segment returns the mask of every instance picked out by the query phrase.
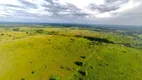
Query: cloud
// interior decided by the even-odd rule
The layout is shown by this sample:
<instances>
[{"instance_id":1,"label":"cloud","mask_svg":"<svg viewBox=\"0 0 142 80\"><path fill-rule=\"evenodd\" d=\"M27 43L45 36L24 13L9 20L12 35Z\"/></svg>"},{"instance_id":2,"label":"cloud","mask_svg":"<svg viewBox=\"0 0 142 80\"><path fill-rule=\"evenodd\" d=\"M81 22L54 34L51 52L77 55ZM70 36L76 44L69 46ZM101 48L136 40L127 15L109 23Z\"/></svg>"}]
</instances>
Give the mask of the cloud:
<instances>
[{"instance_id":1,"label":"cloud","mask_svg":"<svg viewBox=\"0 0 142 80\"><path fill-rule=\"evenodd\" d=\"M30 8L35 8L36 10L37 6L37 5L33 3L23 0L17 0L24 6Z\"/></svg>"},{"instance_id":2,"label":"cloud","mask_svg":"<svg viewBox=\"0 0 142 80\"><path fill-rule=\"evenodd\" d=\"M121 3L125 3L129 1L130 0L105 0L106 3L114 3L118 2Z\"/></svg>"},{"instance_id":3,"label":"cloud","mask_svg":"<svg viewBox=\"0 0 142 80\"><path fill-rule=\"evenodd\" d=\"M89 4L90 11L91 10L97 10L101 13L107 12L114 11L121 8L121 4L122 5L129 2L129 0L105 0L105 3L100 5L96 5L93 3Z\"/></svg>"},{"instance_id":4,"label":"cloud","mask_svg":"<svg viewBox=\"0 0 142 80\"><path fill-rule=\"evenodd\" d=\"M46 4L42 5L45 9L46 11L51 13L52 15L52 17L61 18L71 18L69 19L74 18L76 18L77 19L81 17L83 18L84 17L88 15L87 13L81 12L81 9L80 9L76 6L75 5L70 3L62 4L55 2L51 0L48 1L48 0L45 1L49 4Z\"/></svg>"},{"instance_id":5,"label":"cloud","mask_svg":"<svg viewBox=\"0 0 142 80\"><path fill-rule=\"evenodd\" d=\"M133 9L138 8L136 7L142 8L142 6L140 6L142 1L140 0L10 0L12 1L6 0L1 0L0 3L0 20L3 19L7 19L8 17L12 17L18 20L22 19L25 20L28 18L28 20L31 19L29 20L35 19L33 20L49 21L49 20L74 22L80 21L81 22L85 21L86 22L90 21L90 22L98 20L98 22L101 18L101 20L112 19L116 19L120 17L133 17L139 15L139 16L142 15L138 12L134 14L131 14L132 10ZM129 11L131 12L128 12Z\"/></svg>"},{"instance_id":6,"label":"cloud","mask_svg":"<svg viewBox=\"0 0 142 80\"><path fill-rule=\"evenodd\" d=\"M1 6L5 7L18 8L25 8L23 7L18 5L8 4L1 4Z\"/></svg>"},{"instance_id":7,"label":"cloud","mask_svg":"<svg viewBox=\"0 0 142 80\"><path fill-rule=\"evenodd\" d=\"M96 5L92 3L92 4L89 5L89 9L93 11L97 11L96 10L100 12L101 13L108 12L116 10L120 8L120 6L116 6L115 4L106 4L100 5Z\"/></svg>"}]
</instances>

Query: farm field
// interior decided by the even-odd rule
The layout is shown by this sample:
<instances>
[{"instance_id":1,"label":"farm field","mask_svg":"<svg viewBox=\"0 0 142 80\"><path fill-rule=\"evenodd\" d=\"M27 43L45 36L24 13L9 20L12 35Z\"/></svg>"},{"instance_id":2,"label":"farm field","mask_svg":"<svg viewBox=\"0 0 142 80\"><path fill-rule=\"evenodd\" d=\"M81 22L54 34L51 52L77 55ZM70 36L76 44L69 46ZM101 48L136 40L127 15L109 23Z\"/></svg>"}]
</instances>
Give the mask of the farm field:
<instances>
[{"instance_id":1,"label":"farm field","mask_svg":"<svg viewBox=\"0 0 142 80\"><path fill-rule=\"evenodd\" d=\"M96 28L80 27L68 27L38 26L34 27L22 25L22 26L11 27L5 26L0 26L0 80L142 80L142 32L141 34L142 29L137 30L137 29L129 29L113 28L115 29L109 28L100 28L94 27Z\"/></svg>"}]
</instances>

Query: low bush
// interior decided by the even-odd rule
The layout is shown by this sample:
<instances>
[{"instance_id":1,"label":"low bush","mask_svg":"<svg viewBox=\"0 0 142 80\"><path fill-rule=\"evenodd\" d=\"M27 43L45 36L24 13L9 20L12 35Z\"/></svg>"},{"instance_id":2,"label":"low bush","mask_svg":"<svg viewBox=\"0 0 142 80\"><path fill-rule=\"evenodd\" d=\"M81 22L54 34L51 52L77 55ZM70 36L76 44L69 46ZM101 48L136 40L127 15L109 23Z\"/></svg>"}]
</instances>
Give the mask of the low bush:
<instances>
[{"instance_id":1,"label":"low bush","mask_svg":"<svg viewBox=\"0 0 142 80\"><path fill-rule=\"evenodd\" d=\"M79 66L83 66L83 62L76 61L75 64Z\"/></svg>"}]
</instances>

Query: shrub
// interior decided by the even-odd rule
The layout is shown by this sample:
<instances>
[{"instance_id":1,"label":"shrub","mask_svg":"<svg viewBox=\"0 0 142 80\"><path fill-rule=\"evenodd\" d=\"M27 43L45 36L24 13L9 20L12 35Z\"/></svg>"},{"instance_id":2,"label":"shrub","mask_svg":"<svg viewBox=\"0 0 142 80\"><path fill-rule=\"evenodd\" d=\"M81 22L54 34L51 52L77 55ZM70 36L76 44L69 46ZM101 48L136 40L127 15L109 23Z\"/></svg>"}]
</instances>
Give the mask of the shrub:
<instances>
[{"instance_id":1,"label":"shrub","mask_svg":"<svg viewBox=\"0 0 142 80\"><path fill-rule=\"evenodd\" d=\"M83 59L87 58L84 56L83 56L79 56Z\"/></svg>"},{"instance_id":2,"label":"shrub","mask_svg":"<svg viewBox=\"0 0 142 80\"><path fill-rule=\"evenodd\" d=\"M64 67L62 66L59 67L62 69L64 69Z\"/></svg>"},{"instance_id":3,"label":"shrub","mask_svg":"<svg viewBox=\"0 0 142 80\"><path fill-rule=\"evenodd\" d=\"M8 36L11 37L11 35Z\"/></svg>"},{"instance_id":4,"label":"shrub","mask_svg":"<svg viewBox=\"0 0 142 80\"><path fill-rule=\"evenodd\" d=\"M78 70L80 71L78 71L81 75L86 76L86 72L84 71Z\"/></svg>"},{"instance_id":5,"label":"shrub","mask_svg":"<svg viewBox=\"0 0 142 80\"><path fill-rule=\"evenodd\" d=\"M14 28L13 31L19 31L21 29L19 28Z\"/></svg>"},{"instance_id":6,"label":"shrub","mask_svg":"<svg viewBox=\"0 0 142 80\"><path fill-rule=\"evenodd\" d=\"M76 61L75 64L79 66L83 66L83 62Z\"/></svg>"},{"instance_id":7,"label":"shrub","mask_svg":"<svg viewBox=\"0 0 142 80\"><path fill-rule=\"evenodd\" d=\"M4 34L1 34L2 37Z\"/></svg>"},{"instance_id":8,"label":"shrub","mask_svg":"<svg viewBox=\"0 0 142 80\"><path fill-rule=\"evenodd\" d=\"M31 73L34 74L36 72L32 71Z\"/></svg>"},{"instance_id":9,"label":"shrub","mask_svg":"<svg viewBox=\"0 0 142 80\"><path fill-rule=\"evenodd\" d=\"M43 29L39 29L35 31L40 34L44 33L44 30Z\"/></svg>"}]
</instances>

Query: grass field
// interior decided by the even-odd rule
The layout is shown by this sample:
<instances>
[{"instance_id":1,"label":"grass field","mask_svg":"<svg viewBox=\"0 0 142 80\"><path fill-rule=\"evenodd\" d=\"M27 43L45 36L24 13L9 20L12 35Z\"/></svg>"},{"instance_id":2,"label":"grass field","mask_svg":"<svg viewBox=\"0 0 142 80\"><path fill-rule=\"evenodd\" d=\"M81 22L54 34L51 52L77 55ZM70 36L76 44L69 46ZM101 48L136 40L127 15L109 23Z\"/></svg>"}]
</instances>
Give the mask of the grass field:
<instances>
[{"instance_id":1,"label":"grass field","mask_svg":"<svg viewBox=\"0 0 142 80\"><path fill-rule=\"evenodd\" d=\"M122 30L116 33L112 32L104 32L103 30L99 31L92 31L88 29L82 29L75 27L67 28L61 27L63 28L49 27L1 27L0 30L0 80L142 80L142 54L141 45L134 45L137 44L141 44L142 40L141 36L142 34L136 34L136 36L132 35L122 35Z\"/></svg>"}]
</instances>

